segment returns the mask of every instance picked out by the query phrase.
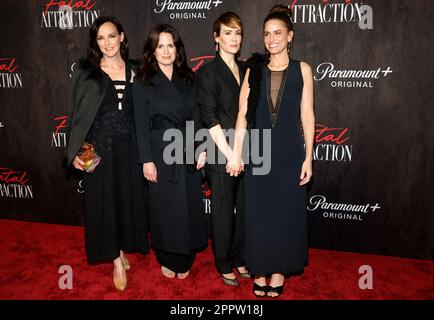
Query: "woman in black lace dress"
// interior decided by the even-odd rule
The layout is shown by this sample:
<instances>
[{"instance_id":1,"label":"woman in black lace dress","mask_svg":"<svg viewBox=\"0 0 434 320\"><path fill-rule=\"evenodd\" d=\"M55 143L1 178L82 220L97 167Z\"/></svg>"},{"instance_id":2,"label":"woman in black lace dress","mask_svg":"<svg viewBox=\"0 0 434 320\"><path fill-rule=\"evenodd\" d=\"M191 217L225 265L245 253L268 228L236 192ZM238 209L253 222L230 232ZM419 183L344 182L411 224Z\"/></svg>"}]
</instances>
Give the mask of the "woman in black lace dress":
<instances>
[{"instance_id":1,"label":"woman in black lace dress","mask_svg":"<svg viewBox=\"0 0 434 320\"><path fill-rule=\"evenodd\" d=\"M117 289L124 290L127 284L126 271L132 268L123 251L147 253L149 249L147 239L147 221L145 205L145 184L138 161L138 154L135 128L132 86L137 64L127 58L127 39L120 24L113 17L99 17L92 26L90 32L90 44L87 58L80 61L79 68L74 74L68 109L68 141L66 155L68 166L72 165L75 169L83 170L84 162L76 155L84 142L92 143L101 160L93 173L84 175L85 193L85 233L87 257L90 263L113 261L114 267L114 284Z\"/></svg>"}]
</instances>

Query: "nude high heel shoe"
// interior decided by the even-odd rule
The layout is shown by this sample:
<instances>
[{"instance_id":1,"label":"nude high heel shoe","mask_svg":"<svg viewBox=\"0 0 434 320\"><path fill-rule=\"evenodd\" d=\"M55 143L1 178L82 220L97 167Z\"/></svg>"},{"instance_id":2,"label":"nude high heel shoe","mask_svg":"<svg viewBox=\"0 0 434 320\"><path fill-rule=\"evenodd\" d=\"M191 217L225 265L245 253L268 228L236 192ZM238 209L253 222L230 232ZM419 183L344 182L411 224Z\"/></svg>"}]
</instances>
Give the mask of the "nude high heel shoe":
<instances>
[{"instance_id":1,"label":"nude high heel shoe","mask_svg":"<svg viewBox=\"0 0 434 320\"><path fill-rule=\"evenodd\" d=\"M116 272L116 267L114 264L113 279L113 280L115 288L121 291L123 291L126 289L127 283L127 279L125 270L122 264L122 261L120 261L122 266L122 273Z\"/></svg>"},{"instance_id":2,"label":"nude high heel shoe","mask_svg":"<svg viewBox=\"0 0 434 320\"><path fill-rule=\"evenodd\" d=\"M122 258L122 260L124 267L125 270L128 271L131 269L131 266L129 261L125 255L123 260Z\"/></svg>"}]
</instances>

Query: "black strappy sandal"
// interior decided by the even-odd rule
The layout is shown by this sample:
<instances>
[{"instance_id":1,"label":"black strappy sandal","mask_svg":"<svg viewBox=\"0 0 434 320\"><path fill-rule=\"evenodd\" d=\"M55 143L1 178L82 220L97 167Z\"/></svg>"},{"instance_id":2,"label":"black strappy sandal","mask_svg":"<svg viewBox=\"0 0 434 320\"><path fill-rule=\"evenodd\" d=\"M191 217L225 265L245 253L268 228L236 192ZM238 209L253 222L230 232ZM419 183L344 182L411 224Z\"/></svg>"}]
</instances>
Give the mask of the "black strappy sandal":
<instances>
[{"instance_id":1,"label":"black strappy sandal","mask_svg":"<svg viewBox=\"0 0 434 320\"><path fill-rule=\"evenodd\" d=\"M257 297L262 298L267 297L267 293L269 289L269 286L267 285L261 286L255 283L254 282L253 288L253 292ZM264 294L265 295L260 295L255 292L256 291L263 292Z\"/></svg>"},{"instance_id":2,"label":"black strappy sandal","mask_svg":"<svg viewBox=\"0 0 434 320\"><path fill-rule=\"evenodd\" d=\"M283 285L276 287L268 286L267 295L267 297L274 298L276 298L280 296L283 292ZM274 296L268 295L268 293L272 292L270 293L275 293L278 295Z\"/></svg>"}]
</instances>

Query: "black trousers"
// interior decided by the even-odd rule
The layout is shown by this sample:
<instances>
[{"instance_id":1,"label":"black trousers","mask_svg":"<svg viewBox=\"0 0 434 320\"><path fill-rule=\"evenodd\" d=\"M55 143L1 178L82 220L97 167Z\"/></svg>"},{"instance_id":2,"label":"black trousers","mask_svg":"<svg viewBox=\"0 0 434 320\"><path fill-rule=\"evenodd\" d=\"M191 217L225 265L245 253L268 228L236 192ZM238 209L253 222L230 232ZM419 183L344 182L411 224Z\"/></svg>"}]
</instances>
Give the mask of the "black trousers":
<instances>
[{"instance_id":1,"label":"black trousers","mask_svg":"<svg viewBox=\"0 0 434 320\"><path fill-rule=\"evenodd\" d=\"M210 187L212 191L211 200L211 231L212 245L216 266L219 273L224 274L232 272L232 268L244 266L243 250L244 236L244 176L232 177L228 174L210 170L205 171L209 179ZM233 212L236 207L236 213Z\"/></svg>"},{"instance_id":2,"label":"black trousers","mask_svg":"<svg viewBox=\"0 0 434 320\"><path fill-rule=\"evenodd\" d=\"M184 273L190 270L193 264L195 257L195 253L188 255L181 254L171 253L164 251L154 249L156 256L157 260L160 265L164 266L172 271L176 273Z\"/></svg>"}]
</instances>

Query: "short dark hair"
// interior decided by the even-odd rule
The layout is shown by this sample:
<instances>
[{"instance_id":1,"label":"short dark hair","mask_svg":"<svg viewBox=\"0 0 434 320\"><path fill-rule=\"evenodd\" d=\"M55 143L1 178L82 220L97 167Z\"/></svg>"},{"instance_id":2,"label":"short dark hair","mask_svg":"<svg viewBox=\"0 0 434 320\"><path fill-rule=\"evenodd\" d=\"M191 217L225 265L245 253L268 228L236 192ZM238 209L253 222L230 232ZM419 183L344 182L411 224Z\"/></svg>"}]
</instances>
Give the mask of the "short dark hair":
<instances>
[{"instance_id":1,"label":"short dark hair","mask_svg":"<svg viewBox=\"0 0 434 320\"><path fill-rule=\"evenodd\" d=\"M89 37L89 43L87 51L87 57L90 62L95 66L100 67L100 61L103 55L98 45L97 41L97 37L99 29L104 23L110 22L114 24L119 34L124 33L124 38L120 48L120 53L123 60L127 60L129 53L128 40L125 34L124 30L122 26L117 19L111 16L102 16L97 18L94 22L90 28Z\"/></svg>"},{"instance_id":2,"label":"short dark hair","mask_svg":"<svg viewBox=\"0 0 434 320\"><path fill-rule=\"evenodd\" d=\"M221 26L222 24L228 27L233 28L239 27L241 29L241 33L243 33L243 26L242 22L240 18L236 13L232 12L226 12L221 15L216 19L214 23L213 30L216 34L218 37L220 34Z\"/></svg>"}]
</instances>

